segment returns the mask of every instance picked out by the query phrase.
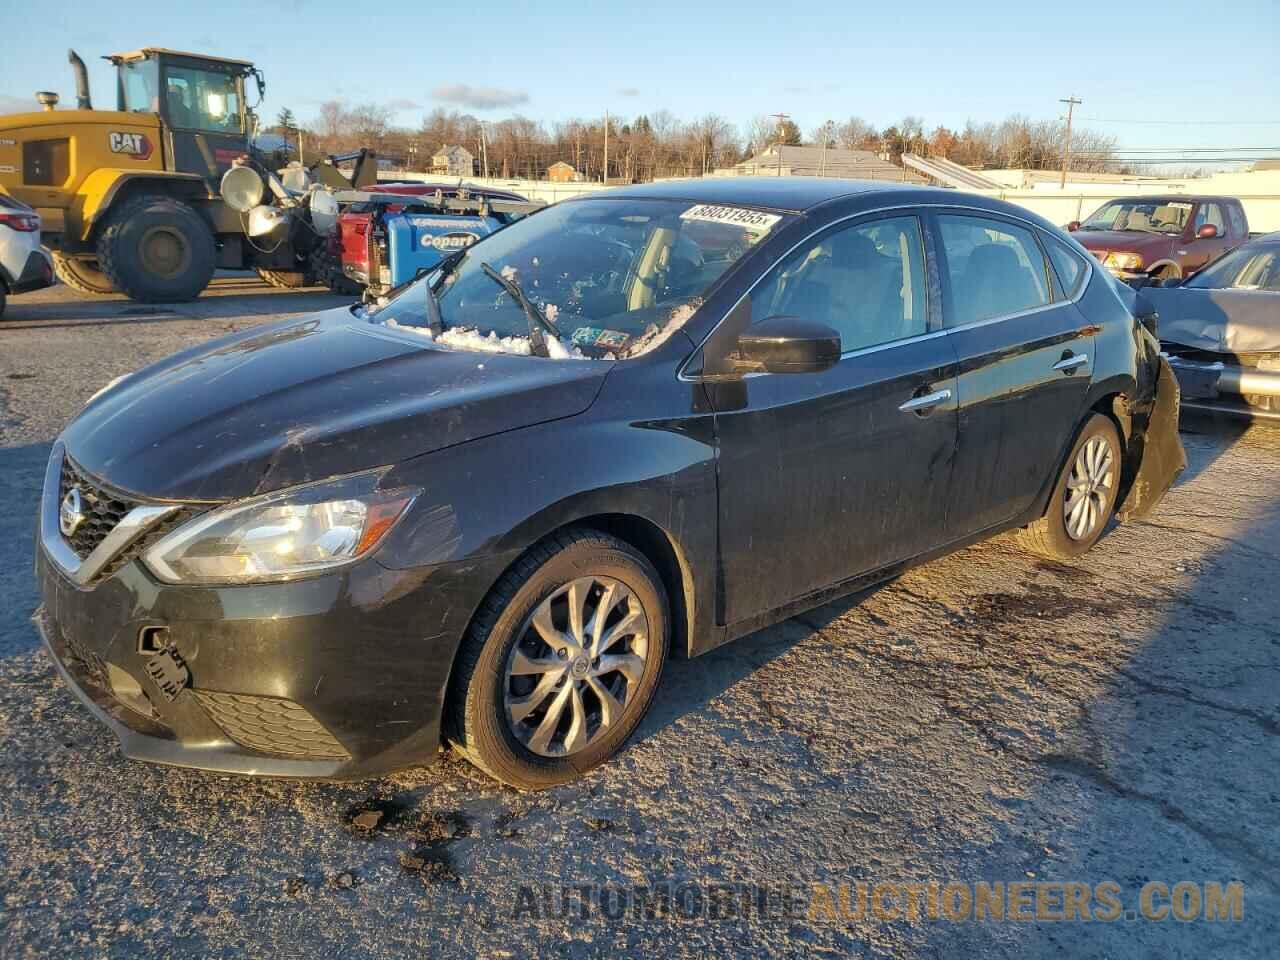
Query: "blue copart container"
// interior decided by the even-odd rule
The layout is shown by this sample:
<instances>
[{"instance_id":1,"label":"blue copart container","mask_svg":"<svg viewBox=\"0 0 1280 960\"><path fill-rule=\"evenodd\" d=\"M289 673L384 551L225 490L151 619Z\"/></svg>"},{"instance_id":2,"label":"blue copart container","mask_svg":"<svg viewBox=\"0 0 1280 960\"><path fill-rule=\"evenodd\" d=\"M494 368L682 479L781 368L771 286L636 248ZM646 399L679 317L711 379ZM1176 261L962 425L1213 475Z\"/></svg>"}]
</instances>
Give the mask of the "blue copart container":
<instances>
[{"instance_id":1,"label":"blue copart container","mask_svg":"<svg viewBox=\"0 0 1280 960\"><path fill-rule=\"evenodd\" d=\"M456 250L465 247L498 229L500 222L492 217L464 215L457 216L413 213L401 213L387 216L385 222L390 277L387 285L393 287L412 280L419 269L433 267L443 257Z\"/></svg>"}]
</instances>

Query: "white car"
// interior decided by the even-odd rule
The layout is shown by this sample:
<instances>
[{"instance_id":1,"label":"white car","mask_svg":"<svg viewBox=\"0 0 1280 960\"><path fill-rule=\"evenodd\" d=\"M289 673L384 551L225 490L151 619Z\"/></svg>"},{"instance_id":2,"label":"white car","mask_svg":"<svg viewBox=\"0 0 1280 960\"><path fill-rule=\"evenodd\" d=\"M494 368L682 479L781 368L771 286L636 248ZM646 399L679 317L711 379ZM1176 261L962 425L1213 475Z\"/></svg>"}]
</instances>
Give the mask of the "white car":
<instances>
[{"instance_id":1,"label":"white car","mask_svg":"<svg viewBox=\"0 0 1280 960\"><path fill-rule=\"evenodd\" d=\"M49 286L54 282L51 261L40 245L40 218L32 208L0 191L0 317L4 312L7 296Z\"/></svg>"}]
</instances>

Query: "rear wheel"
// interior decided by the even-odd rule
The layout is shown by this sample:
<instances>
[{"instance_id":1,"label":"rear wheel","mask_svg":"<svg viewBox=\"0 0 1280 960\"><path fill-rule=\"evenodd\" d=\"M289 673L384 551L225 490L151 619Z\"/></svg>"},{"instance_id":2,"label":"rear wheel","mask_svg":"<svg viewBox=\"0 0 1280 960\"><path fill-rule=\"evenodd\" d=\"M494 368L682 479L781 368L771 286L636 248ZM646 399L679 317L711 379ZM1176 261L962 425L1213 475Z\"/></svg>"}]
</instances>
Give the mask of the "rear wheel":
<instances>
[{"instance_id":1,"label":"rear wheel","mask_svg":"<svg viewBox=\"0 0 1280 960\"><path fill-rule=\"evenodd\" d=\"M1119 434L1111 420L1099 414L1093 414L1087 422L1069 456L1055 487L1044 516L1019 532L1019 540L1029 550L1054 559L1068 559L1080 556L1097 542L1114 513L1121 474L1122 457Z\"/></svg>"},{"instance_id":2,"label":"rear wheel","mask_svg":"<svg viewBox=\"0 0 1280 960\"><path fill-rule=\"evenodd\" d=\"M462 645L452 679L447 724L453 746L487 774L519 789L539 789L572 780L612 757L635 730L651 704L665 662L669 627L668 603L661 579L647 559L627 543L593 530L582 529L558 534L534 548L501 579L483 604Z\"/></svg>"},{"instance_id":3,"label":"rear wheel","mask_svg":"<svg viewBox=\"0 0 1280 960\"><path fill-rule=\"evenodd\" d=\"M262 280L272 287L287 289L298 289L313 285L312 279L305 271L277 271L258 268L256 272Z\"/></svg>"},{"instance_id":4,"label":"rear wheel","mask_svg":"<svg viewBox=\"0 0 1280 960\"><path fill-rule=\"evenodd\" d=\"M55 251L50 251L56 275L66 285L80 292L101 295L117 292L111 281L101 269L96 259L82 259L65 255Z\"/></svg>"},{"instance_id":5,"label":"rear wheel","mask_svg":"<svg viewBox=\"0 0 1280 960\"><path fill-rule=\"evenodd\" d=\"M174 302L194 299L205 289L214 274L216 251L214 236L208 225L189 205L165 196L145 195L128 201L112 214L98 242L99 262L104 273L119 290L135 300L146 302Z\"/></svg>"}]
</instances>

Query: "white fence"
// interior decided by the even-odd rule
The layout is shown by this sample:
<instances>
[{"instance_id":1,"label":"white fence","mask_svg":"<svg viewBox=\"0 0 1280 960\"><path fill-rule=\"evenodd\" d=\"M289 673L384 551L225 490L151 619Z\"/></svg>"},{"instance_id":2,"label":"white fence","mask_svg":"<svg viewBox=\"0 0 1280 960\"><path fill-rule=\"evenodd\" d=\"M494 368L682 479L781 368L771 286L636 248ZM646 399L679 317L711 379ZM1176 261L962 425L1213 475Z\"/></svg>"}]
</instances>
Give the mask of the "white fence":
<instances>
[{"instance_id":1,"label":"white fence","mask_svg":"<svg viewBox=\"0 0 1280 960\"><path fill-rule=\"evenodd\" d=\"M1280 178L1275 182L1276 192L1239 191L1257 178L1257 174L1221 175L1201 181L1183 180L1162 184L1157 182L1100 184L1079 190L1037 189L1008 189L997 191L973 191L1019 205L1058 225L1086 217L1111 199L1138 194L1184 193L1189 194L1235 196L1243 202L1252 231L1263 232L1280 231ZM590 182L561 183L520 179L486 178L467 178L468 183L511 191L532 200L539 199L552 203L572 197L608 189L603 184ZM396 179L455 185L459 179L419 173L380 171L380 179ZM1270 188L1274 185L1269 178L1264 186Z\"/></svg>"}]
</instances>

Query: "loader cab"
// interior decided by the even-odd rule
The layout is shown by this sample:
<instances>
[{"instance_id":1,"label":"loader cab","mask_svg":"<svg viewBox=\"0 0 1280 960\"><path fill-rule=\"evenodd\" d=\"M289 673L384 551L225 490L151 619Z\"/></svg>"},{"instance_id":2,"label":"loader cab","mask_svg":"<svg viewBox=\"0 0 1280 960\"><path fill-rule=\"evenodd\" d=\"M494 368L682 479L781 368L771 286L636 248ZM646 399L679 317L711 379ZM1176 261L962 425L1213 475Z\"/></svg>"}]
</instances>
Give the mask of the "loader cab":
<instances>
[{"instance_id":1,"label":"loader cab","mask_svg":"<svg viewBox=\"0 0 1280 960\"><path fill-rule=\"evenodd\" d=\"M167 169L203 176L215 190L221 177L236 158L248 152L253 117L245 102L245 78L253 76L262 88L260 76L250 62L151 48L107 57L117 68L117 108L123 112L159 115L166 143L165 157Z\"/></svg>"}]
</instances>

